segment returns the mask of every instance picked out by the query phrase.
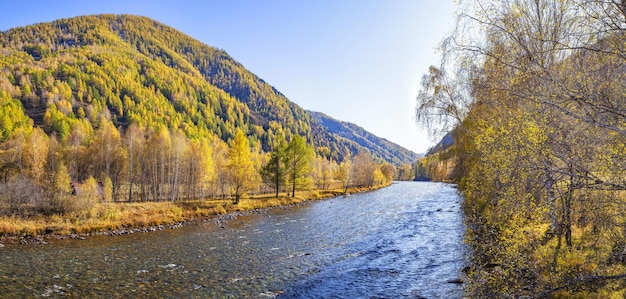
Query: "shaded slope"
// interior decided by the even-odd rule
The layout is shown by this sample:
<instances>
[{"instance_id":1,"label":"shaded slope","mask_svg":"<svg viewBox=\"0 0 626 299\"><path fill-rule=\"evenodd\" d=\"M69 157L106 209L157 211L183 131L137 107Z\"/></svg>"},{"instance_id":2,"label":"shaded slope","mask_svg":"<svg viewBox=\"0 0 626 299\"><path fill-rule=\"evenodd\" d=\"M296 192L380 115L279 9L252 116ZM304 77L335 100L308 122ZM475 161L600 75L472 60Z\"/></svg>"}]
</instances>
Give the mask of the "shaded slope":
<instances>
[{"instance_id":1,"label":"shaded slope","mask_svg":"<svg viewBox=\"0 0 626 299\"><path fill-rule=\"evenodd\" d=\"M372 155L380 159L396 165L407 164L417 161L418 155L413 152L385 139L374 135L362 128L354 124L337 120L322 113L318 112L308 111L314 119L331 132L344 138L355 142L370 151Z\"/></svg>"}]
</instances>

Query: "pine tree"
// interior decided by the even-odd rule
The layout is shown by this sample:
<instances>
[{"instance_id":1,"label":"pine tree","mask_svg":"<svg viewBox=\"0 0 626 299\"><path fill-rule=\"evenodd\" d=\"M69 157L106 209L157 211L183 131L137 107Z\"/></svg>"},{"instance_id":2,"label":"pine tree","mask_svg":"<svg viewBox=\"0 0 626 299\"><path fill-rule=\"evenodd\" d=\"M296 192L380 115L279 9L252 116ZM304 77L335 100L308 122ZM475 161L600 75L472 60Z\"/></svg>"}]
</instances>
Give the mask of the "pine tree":
<instances>
[{"instance_id":1,"label":"pine tree","mask_svg":"<svg viewBox=\"0 0 626 299\"><path fill-rule=\"evenodd\" d=\"M291 140L285 151L284 162L287 168L287 173L292 189L292 197L295 197L296 188L306 185L306 177L312 171L311 163L314 156L313 149L308 145L303 137L299 135L294 135Z\"/></svg>"},{"instance_id":2,"label":"pine tree","mask_svg":"<svg viewBox=\"0 0 626 299\"><path fill-rule=\"evenodd\" d=\"M285 184L286 166L284 162L284 158L286 147L283 138L278 138L278 141L276 141L276 145L271 153L270 159L266 165L261 169L261 175L263 182L274 189L276 198L279 196L280 187Z\"/></svg>"}]
</instances>

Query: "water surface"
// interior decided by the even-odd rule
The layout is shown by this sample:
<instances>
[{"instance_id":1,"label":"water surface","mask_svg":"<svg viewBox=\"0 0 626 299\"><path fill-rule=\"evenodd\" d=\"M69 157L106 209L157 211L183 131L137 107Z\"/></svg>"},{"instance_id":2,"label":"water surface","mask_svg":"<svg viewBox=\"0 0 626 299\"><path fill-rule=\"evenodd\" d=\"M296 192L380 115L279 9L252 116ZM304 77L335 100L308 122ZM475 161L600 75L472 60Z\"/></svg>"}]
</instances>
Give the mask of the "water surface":
<instances>
[{"instance_id":1,"label":"water surface","mask_svg":"<svg viewBox=\"0 0 626 299\"><path fill-rule=\"evenodd\" d=\"M0 293L3 298L56 297L224 298L420 298L457 298L463 295L462 286L445 282L459 276L464 263L463 229L459 195L451 185L433 183L403 182L377 191L326 200L291 209L279 209L241 217L227 223L221 228L214 224L198 224L168 231L112 237L93 237L85 241L73 240L58 241L47 245L8 245L0 250Z\"/></svg>"}]
</instances>

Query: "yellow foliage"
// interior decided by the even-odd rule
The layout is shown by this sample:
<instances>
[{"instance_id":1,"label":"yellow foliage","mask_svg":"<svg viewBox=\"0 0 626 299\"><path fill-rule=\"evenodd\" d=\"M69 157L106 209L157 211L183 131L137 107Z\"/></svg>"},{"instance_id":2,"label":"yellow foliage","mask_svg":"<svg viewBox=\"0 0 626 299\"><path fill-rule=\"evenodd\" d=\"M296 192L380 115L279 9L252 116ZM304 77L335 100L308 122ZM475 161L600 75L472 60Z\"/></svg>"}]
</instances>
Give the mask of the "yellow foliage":
<instances>
[{"instance_id":1,"label":"yellow foliage","mask_svg":"<svg viewBox=\"0 0 626 299\"><path fill-rule=\"evenodd\" d=\"M45 233L47 227L56 227L61 229L54 234L89 233L133 227L143 227L174 224L185 219L192 219L198 217L208 217L241 211L245 211L299 203L308 200L327 198L344 194L342 190L319 190L297 197L284 197L274 198L273 196L265 195L243 199L237 205L226 203L222 200L201 200L169 202L94 203L88 211L64 215L56 214L45 217L41 216L36 218L0 217L0 236L26 235L31 236L41 235ZM350 190L354 192L369 190L368 188Z\"/></svg>"}]
</instances>

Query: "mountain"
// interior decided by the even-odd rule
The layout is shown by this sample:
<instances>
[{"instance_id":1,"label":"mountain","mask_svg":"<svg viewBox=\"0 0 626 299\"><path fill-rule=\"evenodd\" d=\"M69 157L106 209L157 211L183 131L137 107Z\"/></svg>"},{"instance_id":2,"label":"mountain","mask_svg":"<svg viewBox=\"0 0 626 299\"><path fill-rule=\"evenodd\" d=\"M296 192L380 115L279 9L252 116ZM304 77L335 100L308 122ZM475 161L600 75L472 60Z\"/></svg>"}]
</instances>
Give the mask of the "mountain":
<instances>
[{"instance_id":1,"label":"mountain","mask_svg":"<svg viewBox=\"0 0 626 299\"><path fill-rule=\"evenodd\" d=\"M337 120L325 114L318 112L309 111L309 113L315 121L332 133L344 138L355 142L362 147L366 148L373 156L395 165L408 164L415 162L418 158L417 154L383 138L376 136L362 128L354 124Z\"/></svg>"},{"instance_id":2,"label":"mountain","mask_svg":"<svg viewBox=\"0 0 626 299\"><path fill-rule=\"evenodd\" d=\"M444 151L453 146L454 144L454 138L453 131L451 131L445 134L439 142L428 150L427 155L435 154L435 153L439 152Z\"/></svg>"},{"instance_id":3,"label":"mountain","mask_svg":"<svg viewBox=\"0 0 626 299\"><path fill-rule=\"evenodd\" d=\"M90 131L98 127L102 119L110 119L115 126L124 128L133 123L156 129L163 127L180 130L191 138L207 138L224 141L231 140L238 127L246 132L250 140L269 151L277 135L283 135L287 138L295 134L301 135L314 144L318 154L339 161L349 154L368 148L362 141L371 139L364 133L343 136L324 126L308 112L289 100L275 88L248 70L222 50L204 44L170 27L145 17L126 15L96 15L76 17L11 29L0 33L0 97L8 102L19 101L26 115L49 134L55 134L62 140L69 138L78 130ZM393 150L369 150L392 164L407 160L406 153ZM371 142L379 146L399 147L391 143Z\"/></svg>"}]
</instances>

